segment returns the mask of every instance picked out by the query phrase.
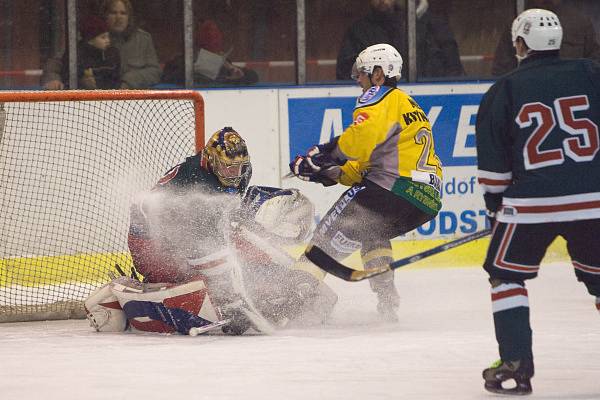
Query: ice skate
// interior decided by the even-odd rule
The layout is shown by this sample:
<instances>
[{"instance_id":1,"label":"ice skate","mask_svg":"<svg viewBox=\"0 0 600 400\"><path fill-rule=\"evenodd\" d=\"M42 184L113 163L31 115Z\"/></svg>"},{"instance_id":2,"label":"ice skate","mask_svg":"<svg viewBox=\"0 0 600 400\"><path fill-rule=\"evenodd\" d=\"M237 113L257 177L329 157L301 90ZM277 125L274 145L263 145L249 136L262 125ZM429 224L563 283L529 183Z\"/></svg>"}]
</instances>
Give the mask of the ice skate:
<instances>
[{"instance_id":1,"label":"ice skate","mask_svg":"<svg viewBox=\"0 0 600 400\"><path fill-rule=\"evenodd\" d=\"M274 334L274 328L272 324L263 317L261 313L248 301L241 299L239 299L221 308L221 312L226 318L231 319L230 323L222 327L222 331L227 334L240 335L252 328L256 331L265 334Z\"/></svg>"},{"instance_id":2,"label":"ice skate","mask_svg":"<svg viewBox=\"0 0 600 400\"><path fill-rule=\"evenodd\" d=\"M513 395L526 395L531 394L532 388L530 379L533 375L533 362L529 360L506 361L498 360L488 368L484 370L482 374L485 381L484 387L488 391L493 393ZM509 388L504 388L502 384L508 380L515 380L516 386Z\"/></svg>"},{"instance_id":3,"label":"ice skate","mask_svg":"<svg viewBox=\"0 0 600 400\"><path fill-rule=\"evenodd\" d=\"M389 279L394 275L391 275L374 278L370 280L371 288L377 295L378 302L377 307L378 312L383 321L390 323L397 323L399 320L397 313L399 308L400 298L393 281Z\"/></svg>"},{"instance_id":4,"label":"ice skate","mask_svg":"<svg viewBox=\"0 0 600 400\"><path fill-rule=\"evenodd\" d=\"M377 310L382 319L386 322L393 323L399 322L398 314L399 304L399 296L394 288L393 292L387 293L378 294L378 299Z\"/></svg>"},{"instance_id":5,"label":"ice skate","mask_svg":"<svg viewBox=\"0 0 600 400\"><path fill-rule=\"evenodd\" d=\"M280 309L282 323L287 326L289 322L294 321L294 324L306 325L323 324L328 318L332 312L338 298L336 294L325 283L320 281L307 272L298 270L291 270L291 274L286 292L285 300Z\"/></svg>"},{"instance_id":6,"label":"ice skate","mask_svg":"<svg viewBox=\"0 0 600 400\"><path fill-rule=\"evenodd\" d=\"M242 301L237 301L237 302L228 304L220 308L220 311L224 318L229 320L231 322L221 327L223 333L233 335L241 335L247 331L251 326L251 322L244 313L240 309Z\"/></svg>"}]
</instances>

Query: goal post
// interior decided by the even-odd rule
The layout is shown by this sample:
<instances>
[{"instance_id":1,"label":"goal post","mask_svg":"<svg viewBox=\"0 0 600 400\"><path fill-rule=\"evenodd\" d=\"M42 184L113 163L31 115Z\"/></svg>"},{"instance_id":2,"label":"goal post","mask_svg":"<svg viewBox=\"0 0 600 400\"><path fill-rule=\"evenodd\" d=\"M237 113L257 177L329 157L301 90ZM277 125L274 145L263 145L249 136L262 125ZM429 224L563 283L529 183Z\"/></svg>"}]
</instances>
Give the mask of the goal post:
<instances>
[{"instance_id":1,"label":"goal post","mask_svg":"<svg viewBox=\"0 0 600 400\"><path fill-rule=\"evenodd\" d=\"M80 318L84 316L82 301L97 287L109 281L117 263L124 270L131 269L132 262L127 246L130 207L136 195L151 188L167 169L202 149L204 142L204 102L197 91L127 90L82 91L0 92L0 322L51 319Z\"/></svg>"}]
</instances>

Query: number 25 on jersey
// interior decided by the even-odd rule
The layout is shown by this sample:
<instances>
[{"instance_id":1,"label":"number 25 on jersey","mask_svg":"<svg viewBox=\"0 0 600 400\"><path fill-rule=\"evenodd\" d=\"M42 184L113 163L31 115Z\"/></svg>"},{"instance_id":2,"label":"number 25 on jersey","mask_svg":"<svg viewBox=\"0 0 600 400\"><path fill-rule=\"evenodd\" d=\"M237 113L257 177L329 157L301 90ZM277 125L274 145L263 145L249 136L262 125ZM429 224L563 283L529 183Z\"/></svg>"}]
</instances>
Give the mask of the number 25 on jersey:
<instances>
[{"instance_id":1,"label":"number 25 on jersey","mask_svg":"<svg viewBox=\"0 0 600 400\"><path fill-rule=\"evenodd\" d=\"M554 109L540 102L527 103L522 106L515 120L521 128L526 128L532 125L535 118L537 126L526 142L523 151L525 168L529 170L541 168L548 166L562 164L565 160L565 155L576 162L584 162L593 160L600 147L599 129L595 123L587 118L575 118L574 112L588 110L590 106L586 95L557 98L554 102ZM557 120L561 129L574 137L570 137L563 140L561 148L542 150L540 148L556 126Z\"/></svg>"}]
</instances>

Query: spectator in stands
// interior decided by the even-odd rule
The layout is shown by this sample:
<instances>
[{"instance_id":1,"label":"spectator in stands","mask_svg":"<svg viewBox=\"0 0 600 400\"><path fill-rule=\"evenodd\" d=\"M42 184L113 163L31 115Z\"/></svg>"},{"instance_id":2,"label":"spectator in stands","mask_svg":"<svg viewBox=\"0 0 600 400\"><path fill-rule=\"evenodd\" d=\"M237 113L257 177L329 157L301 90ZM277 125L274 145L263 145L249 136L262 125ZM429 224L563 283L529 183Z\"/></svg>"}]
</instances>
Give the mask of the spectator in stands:
<instances>
[{"instance_id":1,"label":"spectator in stands","mask_svg":"<svg viewBox=\"0 0 600 400\"><path fill-rule=\"evenodd\" d=\"M119 52L115 47L111 46L107 23L102 17L92 15L84 19L80 26L80 31L81 39L78 45L78 77L79 87L83 89L114 89L120 87L120 57ZM62 65L62 78L64 82L68 82L68 68L67 53L64 55Z\"/></svg>"},{"instance_id":2,"label":"spectator in stands","mask_svg":"<svg viewBox=\"0 0 600 400\"><path fill-rule=\"evenodd\" d=\"M253 70L236 66L227 58L224 51L223 38L223 34L217 25L215 21L208 19L201 19L197 25L194 40L194 82L197 84L208 84L212 83L227 84L252 84L258 81L258 74ZM185 62L184 57L181 53L169 61L165 64L162 81L166 83L180 84L184 84L185 80Z\"/></svg>"},{"instance_id":3,"label":"spectator in stands","mask_svg":"<svg viewBox=\"0 0 600 400\"><path fill-rule=\"evenodd\" d=\"M120 87L126 89L148 88L158 83L160 79L160 68L153 41L149 33L136 27L132 19L133 10L130 0L107 0L103 9L110 34L111 44L119 50L121 60ZM41 83L45 89L55 90L64 89L64 83L61 79L62 59L50 59L47 64L42 77Z\"/></svg>"},{"instance_id":4,"label":"spectator in stands","mask_svg":"<svg viewBox=\"0 0 600 400\"><path fill-rule=\"evenodd\" d=\"M379 43L386 43L395 47L403 55L408 54L407 47L407 37L406 10L394 0L369 0L369 13L364 17L353 24L345 33L337 59L336 76L337 80L349 80L353 63L361 50L371 45ZM460 61L458 46L451 30L445 18L430 12L427 0L419 0L417 10L417 76L426 78L456 76L464 75L464 70Z\"/></svg>"},{"instance_id":5,"label":"spectator in stands","mask_svg":"<svg viewBox=\"0 0 600 400\"><path fill-rule=\"evenodd\" d=\"M600 46L591 20L577 9L571 5L565 4L560 0L529 0L527 8L539 8L548 10L554 12L560 20L563 30L563 40L560 52L561 58L588 58L596 61L600 61ZM512 42L510 29L506 29L502 35L496 49L492 69L492 74L496 76L502 75L515 69L518 64Z\"/></svg>"}]
</instances>

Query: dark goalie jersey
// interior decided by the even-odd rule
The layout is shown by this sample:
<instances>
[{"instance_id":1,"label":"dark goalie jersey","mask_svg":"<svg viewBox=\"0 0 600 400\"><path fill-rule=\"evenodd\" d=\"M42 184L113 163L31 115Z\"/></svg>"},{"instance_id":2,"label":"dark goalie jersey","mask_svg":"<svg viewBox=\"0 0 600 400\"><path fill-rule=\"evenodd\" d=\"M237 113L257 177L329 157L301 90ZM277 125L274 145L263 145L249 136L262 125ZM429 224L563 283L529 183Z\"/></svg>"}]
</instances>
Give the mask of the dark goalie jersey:
<instances>
[{"instance_id":1,"label":"dark goalie jersey","mask_svg":"<svg viewBox=\"0 0 600 400\"><path fill-rule=\"evenodd\" d=\"M246 174L238 188L228 187L223 186L215 175L208 171L207 167L203 164L202 154L200 153L188 158L182 163L170 169L158 182L153 190L169 190L176 192L191 190L197 190L204 191L208 193L213 192L230 193L243 194L249 182L247 182L249 174Z\"/></svg>"},{"instance_id":2,"label":"dark goalie jersey","mask_svg":"<svg viewBox=\"0 0 600 400\"><path fill-rule=\"evenodd\" d=\"M202 155L198 154L187 158L183 163L172 168L162 177L151 191L146 193L133 204L130 211L130 220L129 235L140 239L157 240L164 244L169 243L166 247L189 258L199 252L195 244L202 243L204 248L219 249L222 245L225 214L238 205L248 183L250 173L246 174L238 188L223 186L215 175L209 171L202 161Z\"/></svg>"},{"instance_id":3,"label":"dark goalie jersey","mask_svg":"<svg viewBox=\"0 0 600 400\"><path fill-rule=\"evenodd\" d=\"M587 60L561 60L555 52L535 54L524 60L518 69L498 80L483 97L477 117L476 131L478 164L478 179L483 188L487 209L498 209L497 220L508 223L538 223L600 218L600 139L599 135L600 117L600 65Z\"/></svg>"}]
</instances>

